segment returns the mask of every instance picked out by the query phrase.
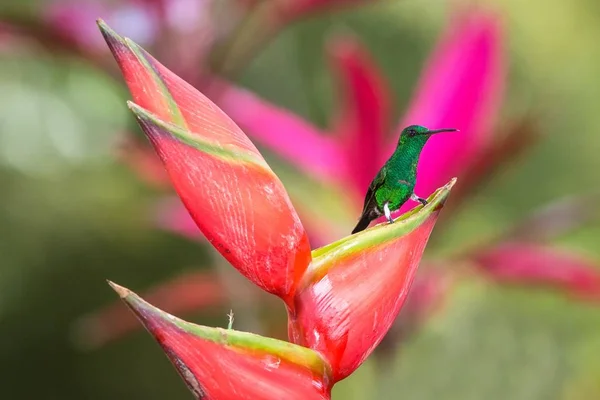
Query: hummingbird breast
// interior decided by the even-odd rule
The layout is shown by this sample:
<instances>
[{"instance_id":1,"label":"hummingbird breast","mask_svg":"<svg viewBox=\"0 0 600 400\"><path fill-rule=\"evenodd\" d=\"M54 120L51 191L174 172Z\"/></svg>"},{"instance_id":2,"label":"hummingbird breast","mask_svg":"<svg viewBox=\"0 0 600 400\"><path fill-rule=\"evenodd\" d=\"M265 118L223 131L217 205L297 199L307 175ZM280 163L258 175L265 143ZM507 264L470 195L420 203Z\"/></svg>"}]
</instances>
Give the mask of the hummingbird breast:
<instances>
[{"instance_id":1,"label":"hummingbird breast","mask_svg":"<svg viewBox=\"0 0 600 400\"><path fill-rule=\"evenodd\" d=\"M380 210L383 210L383 204L388 203L391 211L394 211L400 208L410 197L414 189L415 180L408 174L405 173L408 171L392 170L388 170L384 184L379 189L376 194L377 204Z\"/></svg>"}]
</instances>

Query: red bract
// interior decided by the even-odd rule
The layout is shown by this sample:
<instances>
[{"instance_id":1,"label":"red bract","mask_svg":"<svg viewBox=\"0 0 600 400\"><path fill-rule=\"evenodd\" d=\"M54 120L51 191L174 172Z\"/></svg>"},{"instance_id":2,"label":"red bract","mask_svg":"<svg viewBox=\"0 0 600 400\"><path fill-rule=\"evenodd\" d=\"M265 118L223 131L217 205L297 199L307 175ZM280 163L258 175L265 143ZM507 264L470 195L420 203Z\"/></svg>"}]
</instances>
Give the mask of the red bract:
<instances>
[{"instance_id":1,"label":"red bract","mask_svg":"<svg viewBox=\"0 0 600 400\"><path fill-rule=\"evenodd\" d=\"M111 283L113 287L161 346L196 399L233 400L330 399L330 370L326 362L315 351L286 342L228 329L212 328L192 324L179 319L152 306L127 289Z\"/></svg>"},{"instance_id":2,"label":"red bract","mask_svg":"<svg viewBox=\"0 0 600 400\"><path fill-rule=\"evenodd\" d=\"M393 224L381 224L361 235L353 235L313 252L313 262L298 290L296 302L297 315L290 315L290 338L295 342L316 350L325 355L331 364L334 372L333 379L337 381L346 377L358 367L381 341L398 314L406 298L426 244L439 212L454 182L454 180L431 197L428 205L418 212L405 214Z\"/></svg>"},{"instance_id":3,"label":"red bract","mask_svg":"<svg viewBox=\"0 0 600 400\"><path fill-rule=\"evenodd\" d=\"M473 258L480 270L494 280L504 283L539 285L559 289L570 294L576 298L589 300L600 301L600 270L595 262L573 253L535 244L507 243L481 253Z\"/></svg>"},{"instance_id":4,"label":"red bract","mask_svg":"<svg viewBox=\"0 0 600 400\"><path fill-rule=\"evenodd\" d=\"M288 307L290 341L310 349L246 334L201 327L193 328L178 320L165 321L165 315L122 288L116 288L159 341L195 394L212 391L208 398L327 398L331 385L353 372L369 355L387 332L405 300L426 244L439 212L454 184L453 180L430 197L428 205L417 207L391 224L385 223L310 252L307 237L284 188L247 137L219 108L147 54L134 43L117 35L101 22L100 26L123 72L136 103L128 104L162 160L179 196L206 237L239 270L261 288L282 298ZM312 379L306 386L306 374L297 365L309 367ZM284 383L293 378L299 380L295 387Z\"/></svg>"},{"instance_id":5,"label":"red bract","mask_svg":"<svg viewBox=\"0 0 600 400\"><path fill-rule=\"evenodd\" d=\"M219 109L208 99L159 63L136 44L119 36L100 20L99 26L121 69L134 99L130 106L164 164L176 191L202 232L224 257L249 279L266 291L280 296L289 305L297 282L310 262L310 249L307 236L283 186L245 134Z\"/></svg>"}]
</instances>

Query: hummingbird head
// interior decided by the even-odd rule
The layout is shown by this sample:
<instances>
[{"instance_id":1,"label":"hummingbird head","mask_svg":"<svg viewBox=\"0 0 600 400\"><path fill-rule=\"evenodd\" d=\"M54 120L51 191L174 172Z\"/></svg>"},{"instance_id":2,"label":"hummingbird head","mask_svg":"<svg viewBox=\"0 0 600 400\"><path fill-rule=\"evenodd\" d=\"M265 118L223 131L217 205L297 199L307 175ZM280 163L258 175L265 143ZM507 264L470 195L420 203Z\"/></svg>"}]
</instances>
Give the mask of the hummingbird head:
<instances>
[{"instance_id":1,"label":"hummingbird head","mask_svg":"<svg viewBox=\"0 0 600 400\"><path fill-rule=\"evenodd\" d=\"M404 148L408 147L418 149L422 149L430 137L435 134L445 132L454 132L459 130L457 129L441 129L431 130L423 126L417 125L411 125L403 129L398 142L398 148Z\"/></svg>"},{"instance_id":2,"label":"hummingbird head","mask_svg":"<svg viewBox=\"0 0 600 400\"><path fill-rule=\"evenodd\" d=\"M411 138L420 136L424 136L428 137L433 134L445 132L454 132L459 130L451 128L445 129L441 129L431 130L423 126L417 125L412 125L405 128L402 132L401 137Z\"/></svg>"}]
</instances>

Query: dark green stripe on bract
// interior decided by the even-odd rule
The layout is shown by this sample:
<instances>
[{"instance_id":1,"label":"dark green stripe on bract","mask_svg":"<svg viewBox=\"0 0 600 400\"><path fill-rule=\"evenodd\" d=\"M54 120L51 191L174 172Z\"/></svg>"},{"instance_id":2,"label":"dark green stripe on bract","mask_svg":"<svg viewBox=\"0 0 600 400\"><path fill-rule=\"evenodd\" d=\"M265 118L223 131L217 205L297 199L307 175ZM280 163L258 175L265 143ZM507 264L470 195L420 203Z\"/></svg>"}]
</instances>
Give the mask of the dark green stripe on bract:
<instances>
[{"instance_id":1,"label":"dark green stripe on bract","mask_svg":"<svg viewBox=\"0 0 600 400\"><path fill-rule=\"evenodd\" d=\"M98 19L96 22L109 48L113 54L118 54L127 52L129 49L125 42L124 38L119 35L106 24L102 19Z\"/></svg>"},{"instance_id":2,"label":"dark green stripe on bract","mask_svg":"<svg viewBox=\"0 0 600 400\"><path fill-rule=\"evenodd\" d=\"M260 167L266 171L272 172L260 156L253 153L237 151L231 148L225 148L216 144L209 142L174 124L163 121L153 114L132 102L128 102L128 106L132 111L145 131L149 129L157 130L159 133L168 134L178 141L195 148L203 152L228 161L241 162L252 164Z\"/></svg>"},{"instance_id":3,"label":"dark green stripe on bract","mask_svg":"<svg viewBox=\"0 0 600 400\"><path fill-rule=\"evenodd\" d=\"M331 376L331 371L329 366L318 353L305 347L279 340L265 337L250 333L237 331L232 329L215 328L198 325L184 321L153 306L142 299L133 292L109 281L109 285L117 292L122 299L134 312L145 326L169 326L187 334L225 346L244 351L263 353L278 357L290 363L310 369L316 376L323 377Z\"/></svg>"},{"instance_id":4,"label":"dark green stripe on bract","mask_svg":"<svg viewBox=\"0 0 600 400\"><path fill-rule=\"evenodd\" d=\"M442 207L457 179L453 178L450 182L430 196L426 206L419 206L397 218L393 224L383 223L354 235L349 236L330 244L315 250L312 253L313 261L312 265L316 268L326 263L361 251L365 249L384 244L387 242L408 234L425 222L429 216L438 210Z\"/></svg>"}]
</instances>

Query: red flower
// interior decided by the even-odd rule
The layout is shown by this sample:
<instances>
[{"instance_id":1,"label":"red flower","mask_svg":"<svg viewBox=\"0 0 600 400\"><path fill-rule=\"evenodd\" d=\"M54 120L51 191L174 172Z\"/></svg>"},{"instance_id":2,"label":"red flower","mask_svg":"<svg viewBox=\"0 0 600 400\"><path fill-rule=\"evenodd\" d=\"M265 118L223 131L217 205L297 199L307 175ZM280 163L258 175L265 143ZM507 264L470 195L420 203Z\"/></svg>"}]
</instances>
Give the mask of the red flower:
<instances>
[{"instance_id":1,"label":"red flower","mask_svg":"<svg viewBox=\"0 0 600 400\"><path fill-rule=\"evenodd\" d=\"M384 223L311 252L307 236L282 184L244 133L213 103L159 63L132 41L122 38L100 21L100 27L119 64L134 99L129 105L140 125L159 155L179 196L199 228L220 253L245 276L264 290L280 297L288 307L290 341L305 347L247 334L190 325L166 316L121 287L117 289L166 351L194 393L210 393L209 398L289 398L289 393L294 393L294 398L328 398L331 385L349 375L367 358L389 329L407 296L422 254L439 212L455 180L431 195L428 206L419 206L397 219L394 224Z\"/></svg>"}]
</instances>

